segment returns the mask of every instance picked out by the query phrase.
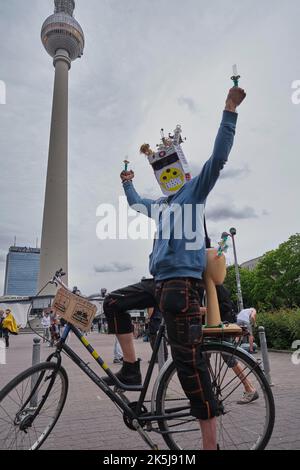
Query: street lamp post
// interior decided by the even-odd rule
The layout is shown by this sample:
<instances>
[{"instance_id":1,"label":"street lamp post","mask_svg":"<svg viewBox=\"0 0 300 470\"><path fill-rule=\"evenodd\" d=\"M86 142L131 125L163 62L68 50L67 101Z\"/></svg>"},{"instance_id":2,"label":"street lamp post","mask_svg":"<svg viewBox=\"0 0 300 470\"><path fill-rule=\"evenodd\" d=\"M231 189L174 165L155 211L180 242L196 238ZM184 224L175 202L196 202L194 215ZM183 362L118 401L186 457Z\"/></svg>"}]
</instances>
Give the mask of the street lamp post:
<instances>
[{"instance_id":1,"label":"street lamp post","mask_svg":"<svg viewBox=\"0 0 300 470\"><path fill-rule=\"evenodd\" d=\"M234 256L235 269L237 286L238 303L239 307L239 311L243 310L244 308L242 293L240 277L239 268L237 258L235 242L235 238L234 238L237 232L235 228L231 228L230 231L230 235L232 239Z\"/></svg>"}]
</instances>

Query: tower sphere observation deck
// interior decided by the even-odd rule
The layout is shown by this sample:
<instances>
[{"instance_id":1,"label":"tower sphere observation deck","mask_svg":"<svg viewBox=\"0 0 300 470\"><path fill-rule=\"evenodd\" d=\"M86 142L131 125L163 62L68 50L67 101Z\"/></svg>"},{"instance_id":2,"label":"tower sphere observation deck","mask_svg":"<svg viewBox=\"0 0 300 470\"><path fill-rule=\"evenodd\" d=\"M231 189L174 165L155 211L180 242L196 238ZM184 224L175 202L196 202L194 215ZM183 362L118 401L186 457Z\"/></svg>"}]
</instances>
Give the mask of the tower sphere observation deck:
<instances>
[{"instance_id":1,"label":"tower sphere observation deck","mask_svg":"<svg viewBox=\"0 0 300 470\"><path fill-rule=\"evenodd\" d=\"M64 50L68 52L70 60L73 61L82 56L85 42L83 30L73 16L75 5L75 0L55 0L55 13L47 18L42 27L41 36L42 42L46 50L51 57L55 57L58 50Z\"/></svg>"}]
</instances>

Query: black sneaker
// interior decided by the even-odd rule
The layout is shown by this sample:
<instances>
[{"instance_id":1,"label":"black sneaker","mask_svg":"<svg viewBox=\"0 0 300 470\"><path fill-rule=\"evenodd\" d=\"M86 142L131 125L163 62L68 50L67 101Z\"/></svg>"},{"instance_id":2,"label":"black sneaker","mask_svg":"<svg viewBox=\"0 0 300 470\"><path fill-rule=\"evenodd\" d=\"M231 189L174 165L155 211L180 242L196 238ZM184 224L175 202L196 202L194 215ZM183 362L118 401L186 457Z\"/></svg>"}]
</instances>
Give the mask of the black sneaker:
<instances>
[{"instance_id":1,"label":"black sneaker","mask_svg":"<svg viewBox=\"0 0 300 470\"><path fill-rule=\"evenodd\" d=\"M127 385L138 386L142 384L142 378L140 370L140 362L139 360L134 363L130 363L123 361L123 363L122 367L119 372L115 374L119 381L124 384ZM113 380L109 377L108 376L103 378L104 382L109 386L114 385L114 384Z\"/></svg>"}]
</instances>

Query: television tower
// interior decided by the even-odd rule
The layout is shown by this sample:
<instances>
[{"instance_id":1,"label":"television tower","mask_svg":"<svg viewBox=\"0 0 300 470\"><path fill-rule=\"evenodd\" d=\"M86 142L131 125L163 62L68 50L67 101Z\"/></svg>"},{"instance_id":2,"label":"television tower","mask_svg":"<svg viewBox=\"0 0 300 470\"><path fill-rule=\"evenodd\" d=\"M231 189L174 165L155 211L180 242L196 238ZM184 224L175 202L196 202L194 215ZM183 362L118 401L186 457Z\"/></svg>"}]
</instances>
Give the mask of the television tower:
<instances>
[{"instance_id":1,"label":"television tower","mask_svg":"<svg viewBox=\"0 0 300 470\"><path fill-rule=\"evenodd\" d=\"M43 287L58 269L62 268L66 273L65 283L68 283L68 79L71 62L82 56L84 48L84 34L82 28L73 16L75 5L75 0L55 0L55 9L54 14L48 17L42 27L41 36L42 42L47 52L53 59L55 74L52 113L48 163L47 178L45 197L41 246L39 282L39 290ZM52 294L56 291L51 285L42 294Z\"/></svg>"}]
</instances>

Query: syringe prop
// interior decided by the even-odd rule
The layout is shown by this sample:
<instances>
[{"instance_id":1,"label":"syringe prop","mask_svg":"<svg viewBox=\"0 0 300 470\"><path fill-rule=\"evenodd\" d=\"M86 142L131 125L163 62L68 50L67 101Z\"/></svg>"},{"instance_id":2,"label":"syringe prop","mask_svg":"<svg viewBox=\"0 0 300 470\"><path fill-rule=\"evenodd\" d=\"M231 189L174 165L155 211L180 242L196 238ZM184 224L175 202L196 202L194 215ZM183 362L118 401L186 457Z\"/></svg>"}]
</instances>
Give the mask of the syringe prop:
<instances>
[{"instance_id":1,"label":"syringe prop","mask_svg":"<svg viewBox=\"0 0 300 470\"><path fill-rule=\"evenodd\" d=\"M237 65L233 65L233 77L232 75L231 80L233 80L235 88L236 87L240 86L239 85L239 79L242 77L238 74Z\"/></svg>"},{"instance_id":2,"label":"syringe prop","mask_svg":"<svg viewBox=\"0 0 300 470\"><path fill-rule=\"evenodd\" d=\"M124 166L125 164L124 171L127 172L128 172L128 165L131 163L127 160L124 160Z\"/></svg>"},{"instance_id":3,"label":"syringe prop","mask_svg":"<svg viewBox=\"0 0 300 470\"><path fill-rule=\"evenodd\" d=\"M217 254L218 257L221 257L223 253L226 253L229 247L227 243L229 235L225 231L222 235L221 240L218 244L219 246Z\"/></svg>"}]
</instances>

